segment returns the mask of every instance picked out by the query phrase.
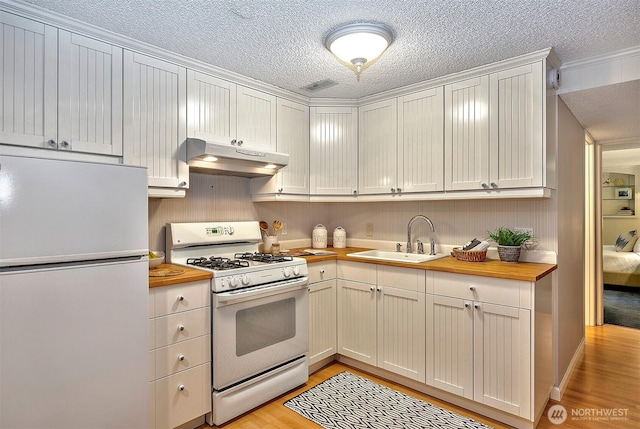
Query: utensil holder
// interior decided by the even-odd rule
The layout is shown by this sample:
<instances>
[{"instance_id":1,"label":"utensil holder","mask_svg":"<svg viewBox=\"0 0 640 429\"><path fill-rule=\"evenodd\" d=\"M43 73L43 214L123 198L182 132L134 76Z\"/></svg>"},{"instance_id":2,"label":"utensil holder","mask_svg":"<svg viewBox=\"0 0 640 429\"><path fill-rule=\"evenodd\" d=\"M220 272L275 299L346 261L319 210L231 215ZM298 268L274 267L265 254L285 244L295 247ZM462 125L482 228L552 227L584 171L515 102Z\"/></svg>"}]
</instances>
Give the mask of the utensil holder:
<instances>
[{"instance_id":1,"label":"utensil holder","mask_svg":"<svg viewBox=\"0 0 640 429\"><path fill-rule=\"evenodd\" d=\"M263 243L263 248L262 252L265 253L271 253L272 251L272 246L273 244L278 242L278 237L276 236L268 236L264 238Z\"/></svg>"}]
</instances>

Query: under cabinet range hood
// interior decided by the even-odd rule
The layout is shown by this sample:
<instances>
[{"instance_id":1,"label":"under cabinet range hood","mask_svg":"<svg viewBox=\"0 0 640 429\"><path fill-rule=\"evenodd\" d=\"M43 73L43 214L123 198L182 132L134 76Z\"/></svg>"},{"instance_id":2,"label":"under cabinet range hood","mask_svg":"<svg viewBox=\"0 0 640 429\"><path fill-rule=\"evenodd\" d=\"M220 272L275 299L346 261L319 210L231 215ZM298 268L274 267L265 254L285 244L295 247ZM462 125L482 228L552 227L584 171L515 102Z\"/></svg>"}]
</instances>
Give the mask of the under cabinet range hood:
<instances>
[{"instance_id":1,"label":"under cabinet range hood","mask_svg":"<svg viewBox=\"0 0 640 429\"><path fill-rule=\"evenodd\" d=\"M248 177L273 176L279 169L286 166L289 161L289 154L261 151L238 146L218 144L195 138L188 138L186 142L187 146L187 157L190 171L198 173L228 175Z\"/></svg>"}]
</instances>

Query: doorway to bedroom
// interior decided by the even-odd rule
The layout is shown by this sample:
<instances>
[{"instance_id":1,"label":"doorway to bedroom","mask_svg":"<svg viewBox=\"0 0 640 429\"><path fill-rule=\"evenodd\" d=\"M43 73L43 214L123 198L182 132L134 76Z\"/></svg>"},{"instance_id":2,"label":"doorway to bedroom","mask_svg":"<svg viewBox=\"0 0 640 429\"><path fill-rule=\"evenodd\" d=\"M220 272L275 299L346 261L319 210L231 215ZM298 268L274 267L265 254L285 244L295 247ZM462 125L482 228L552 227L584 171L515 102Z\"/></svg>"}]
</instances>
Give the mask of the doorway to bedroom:
<instances>
[{"instance_id":1,"label":"doorway to bedroom","mask_svg":"<svg viewBox=\"0 0 640 429\"><path fill-rule=\"evenodd\" d=\"M601 232L602 242L602 323L640 329L640 242L638 238L640 234L640 203L640 145L633 144L602 145L601 170L601 202L602 224Z\"/></svg>"}]
</instances>

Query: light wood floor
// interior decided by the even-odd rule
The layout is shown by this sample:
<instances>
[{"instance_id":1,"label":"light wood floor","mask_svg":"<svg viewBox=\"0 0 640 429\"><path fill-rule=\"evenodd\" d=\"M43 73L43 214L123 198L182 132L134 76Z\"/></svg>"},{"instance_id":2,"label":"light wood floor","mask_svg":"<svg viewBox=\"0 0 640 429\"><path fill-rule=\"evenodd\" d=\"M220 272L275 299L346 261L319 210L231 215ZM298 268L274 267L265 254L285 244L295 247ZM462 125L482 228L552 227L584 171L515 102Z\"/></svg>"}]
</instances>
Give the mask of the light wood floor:
<instances>
[{"instance_id":1,"label":"light wood floor","mask_svg":"<svg viewBox=\"0 0 640 429\"><path fill-rule=\"evenodd\" d=\"M585 351L582 360L578 363L561 402L550 401L537 429L612 428L640 428L640 330L620 327L611 324L599 327L586 327ZM339 363L332 364L311 375L307 384L219 427L226 429L287 428L301 428L318 429L318 425L305 419L282 405L287 400L334 375L346 370L430 403L472 418L495 428L508 428L508 426L388 381L376 377ZM628 409L626 420L578 420L571 416L573 410L593 413L605 409ZM557 404L563 405L569 413L569 418L560 425L552 424L546 416L548 408ZM200 428L205 429L210 426L205 425Z\"/></svg>"}]
</instances>

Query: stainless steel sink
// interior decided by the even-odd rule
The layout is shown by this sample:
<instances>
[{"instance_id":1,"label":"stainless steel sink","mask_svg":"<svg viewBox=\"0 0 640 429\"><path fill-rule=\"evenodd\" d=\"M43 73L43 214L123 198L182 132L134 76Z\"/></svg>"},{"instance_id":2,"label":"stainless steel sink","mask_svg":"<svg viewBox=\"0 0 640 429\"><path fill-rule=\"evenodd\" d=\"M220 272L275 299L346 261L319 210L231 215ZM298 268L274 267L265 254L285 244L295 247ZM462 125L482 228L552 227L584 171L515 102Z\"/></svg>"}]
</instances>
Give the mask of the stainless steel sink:
<instances>
[{"instance_id":1,"label":"stainless steel sink","mask_svg":"<svg viewBox=\"0 0 640 429\"><path fill-rule=\"evenodd\" d=\"M434 255L422 254L396 252L380 250L370 250L366 251L357 252L346 254L349 256L359 258L375 259L379 260L410 263L418 263L430 261L446 257L448 254L438 254Z\"/></svg>"}]
</instances>

